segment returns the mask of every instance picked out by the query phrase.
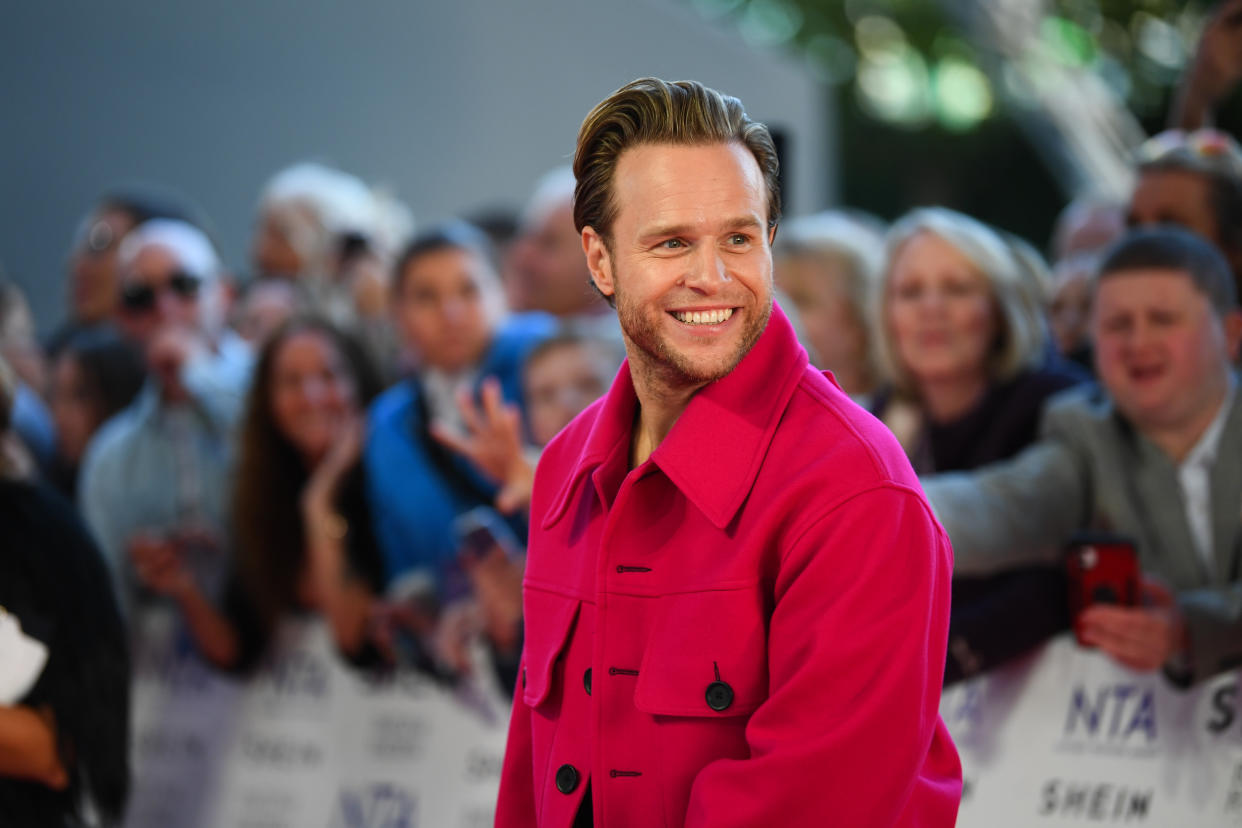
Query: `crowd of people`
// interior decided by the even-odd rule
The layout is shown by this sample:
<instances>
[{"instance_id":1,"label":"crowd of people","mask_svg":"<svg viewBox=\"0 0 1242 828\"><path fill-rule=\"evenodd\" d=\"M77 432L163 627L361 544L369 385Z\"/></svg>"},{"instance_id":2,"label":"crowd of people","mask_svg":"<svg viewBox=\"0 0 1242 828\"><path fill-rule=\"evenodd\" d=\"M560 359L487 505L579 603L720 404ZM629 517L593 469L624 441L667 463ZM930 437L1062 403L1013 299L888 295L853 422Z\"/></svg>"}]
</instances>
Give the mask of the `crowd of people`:
<instances>
[{"instance_id":1,"label":"crowd of people","mask_svg":"<svg viewBox=\"0 0 1242 828\"><path fill-rule=\"evenodd\" d=\"M60 825L86 801L104 819L121 815L126 793L126 623L154 603L175 609L205 660L241 676L261 662L282 617L318 612L345 658L360 670L419 669L447 682L469 670L469 642L483 640L500 681L514 687L522 645L521 580L533 477L542 446L608 389L625 353L618 317L592 285L573 213L574 175L562 169L543 177L521 214L456 220L415 232L408 210L353 176L318 164L299 164L277 173L260 191L245 281L223 264L208 223L191 205L130 191L103 194L72 237L63 324L40 340L20 290L0 281L0 656L18 665L0 685L0 812L27 815L23 824ZM1076 624L1083 640L1133 669L1160 670L1185 685L1242 663L1242 465L1242 412L1233 371L1242 334L1242 149L1225 133L1204 129L1158 134L1135 157L1136 186L1127 204L1084 198L1065 209L1045 255L985 221L941 207L918 207L887 227L877 218L842 209L784 221L772 246L777 299L814 364L897 436L951 539L957 556L945 683L995 667ZM1072 618L1060 550L1080 530L1112 531L1136 546L1146 600L1134 607L1097 605Z\"/></svg>"}]
</instances>

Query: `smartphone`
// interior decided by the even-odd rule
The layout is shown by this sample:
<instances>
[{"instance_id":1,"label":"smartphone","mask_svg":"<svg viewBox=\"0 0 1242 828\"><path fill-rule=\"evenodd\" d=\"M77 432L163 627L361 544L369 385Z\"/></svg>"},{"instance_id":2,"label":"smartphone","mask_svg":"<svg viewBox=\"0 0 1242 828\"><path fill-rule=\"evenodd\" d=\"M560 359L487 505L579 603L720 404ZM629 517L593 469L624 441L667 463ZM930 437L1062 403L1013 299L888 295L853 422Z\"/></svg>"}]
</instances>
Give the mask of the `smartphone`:
<instances>
[{"instance_id":1,"label":"smartphone","mask_svg":"<svg viewBox=\"0 0 1242 828\"><path fill-rule=\"evenodd\" d=\"M1135 607L1140 601L1140 574L1137 556L1133 542L1122 536L1107 534L1088 534L1078 536L1072 540L1067 550L1066 560L1069 594L1069 605L1079 643L1083 644L1077 619L1082 611L1094 604L1104 603Z\"/></svg>"},{"instance_id":2,"label":"smartphone","mask_svg":"<svg viewBox=\"0 0 1242 828\"><path fill-rule=\"evenodd\" d=\"M454 529L458 542L459 556L475 561L481 560L498 548L511 557L518 553L519 547L513 532L497 512L490 507L480 506L459 515L454 522Z\"/></svg>"}]
</instances>

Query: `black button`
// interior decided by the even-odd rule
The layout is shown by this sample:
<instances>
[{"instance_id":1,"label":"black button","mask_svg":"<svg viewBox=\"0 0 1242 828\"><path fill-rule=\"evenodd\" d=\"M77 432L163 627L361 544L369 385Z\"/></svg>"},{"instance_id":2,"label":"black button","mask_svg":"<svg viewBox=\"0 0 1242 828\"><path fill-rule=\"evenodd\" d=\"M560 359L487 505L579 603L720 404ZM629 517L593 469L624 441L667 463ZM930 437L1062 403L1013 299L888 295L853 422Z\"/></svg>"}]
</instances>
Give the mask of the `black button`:
<instances>
[{"instance_id":1,"label":"black button","mask_svg":"<svg viewBox=\"0 0 1242 828\"><path fill-rule=\"evenodd\" d=\"M728 683L721 681L715 681L707 686L705 696L708 706L713 710L719 712L726 710L732 704L734 697L734 692Z\"/></svg>"},{"instance_id":2,"label":"black button","mask_svg":"<svg viewBox=\"0 0 1242 828\"><path fill-rule=\"evenodd\" d=\"M588 695L591 695L592 679L592 669L588 668L584 673L583 680L585 690Z\"/></svg>"},{"instance_id":3,"label":"black button","mask_svg":"<svg viewBox=\"0 0 1242 828\"><path fill-rule=\"evenodd\" d=\"M557 771L555 777L555 783L559 792L566 795L570 794L577 788L579 781L579 775L577 770L571 764L564 764Z\"/></svg>"}]
</instances>

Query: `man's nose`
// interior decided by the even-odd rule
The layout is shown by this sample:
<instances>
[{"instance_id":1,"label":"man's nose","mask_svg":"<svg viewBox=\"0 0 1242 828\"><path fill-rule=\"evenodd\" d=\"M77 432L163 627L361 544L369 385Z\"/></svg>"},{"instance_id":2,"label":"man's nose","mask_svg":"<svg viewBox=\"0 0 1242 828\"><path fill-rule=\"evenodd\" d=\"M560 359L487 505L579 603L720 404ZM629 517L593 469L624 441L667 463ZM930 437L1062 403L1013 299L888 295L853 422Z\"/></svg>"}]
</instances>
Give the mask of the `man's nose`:
<instances>
[{"instance_id":1,"label":"man's nose","mask_svg":"<svg viewBox=\"0 0 1242 828\"><path fill-rule=\"evenodd\" d=\"M164 321L173 320L177 318L179 309L178 305L179 299L169 287L166 286L156 289L156 306L160 319Z\"/></svg>"},{"instance_id":2,"label":"man's nose","mask_svg":"<svg viewBox=\"0 0 1242 828\"><path fill-rule=\"evenodd\" d=\"M713 245L705 244L690 259L689 270L684 281L687 286L702 291L713 292L731 280L727 265L717 248Z\"/></svg>"},{"instance_id":3,"label":"man's nose","mask_svg":"<svg viewBox=\"0 0 1242 828\"><path fill-rule=\"evenodd\" d=\"M464 318L467 306L467 302L459 297L452 297L445 300L441 307L441 312L444 318L452 322L457 322Z\"/></svg>"}]
</instances>

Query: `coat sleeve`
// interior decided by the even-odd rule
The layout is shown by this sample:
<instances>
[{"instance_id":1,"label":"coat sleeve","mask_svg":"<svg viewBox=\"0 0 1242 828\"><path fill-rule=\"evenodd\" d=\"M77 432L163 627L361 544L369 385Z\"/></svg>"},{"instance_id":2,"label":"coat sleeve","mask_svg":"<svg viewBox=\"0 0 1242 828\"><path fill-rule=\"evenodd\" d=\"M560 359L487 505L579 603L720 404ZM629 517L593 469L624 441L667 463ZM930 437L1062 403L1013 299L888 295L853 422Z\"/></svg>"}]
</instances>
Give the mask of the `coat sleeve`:
<instances>
[{"instance_id":1,"label":"coat sleeve","mask_svg":"<svg viewBox=\"0 0 1242 828\"><path fill-rule=\"evenodd\" d=\"M957 575L989 575L1010 567L1059 559L1059 550L1064 541L1085 524L1089 511L1086 477L1074 449L1057 439L1045 439L1027 448L1015 458L974 471L935 475L921 479L926 495L951 540Z\"/></svg>"},{"instance_id":2,"label":"coat sleeve","mask_svg":"<svg viewBox=\"0 0 1242 828\"><path fill-rule=\"evenodd\" d=\"M953 826L961 793L961 764L938 713L947 640L952 551L918 491L888 484L860 494L811 523L783 555L768 636L769 694L746 725L749 759L719 759L702 769L692 786L686 826L719 828L762 825Z\"/></svg>"},{"instance_id":3,"label":"coat sleeve","mask_svg":"<svg viewBox=\"0 0 1242 828\"><path fill-rule=\"evenodd\" d=\"M496 828L535 828L536 822L532 760L531 709L523 701L523 682L520 677L524 674L525 658L517 669L519 678L515 689L500 783L495 822Z\"/></svg>"}]
</instances>

